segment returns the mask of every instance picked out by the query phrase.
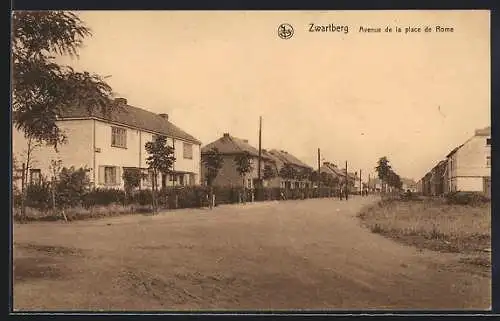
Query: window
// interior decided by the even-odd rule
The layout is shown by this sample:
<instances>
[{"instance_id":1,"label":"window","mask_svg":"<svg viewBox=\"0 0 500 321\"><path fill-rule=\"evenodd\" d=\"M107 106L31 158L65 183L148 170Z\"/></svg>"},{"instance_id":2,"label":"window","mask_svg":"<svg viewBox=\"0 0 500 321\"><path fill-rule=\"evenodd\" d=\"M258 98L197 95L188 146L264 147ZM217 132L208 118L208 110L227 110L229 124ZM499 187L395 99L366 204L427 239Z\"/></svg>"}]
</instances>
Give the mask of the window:
<instances>
[{"instance_id":1,"label":"window","mask_svg":"<svg viewBox=\"0 0 500 321\"><path fill-rule=\"evenodd\" d=\"M41 183L41 170L39 169L31 169L30 172L30 182L31 184L35 184L37 185Z\"/></svg>"},{"instance_id":2,"label":"window","mask_svg":"<svg viewBox=\"0 0 500 321\"><path fill-rule=\"evenodd\" d=\"M487 156L486 159L486 165L488 168L491 167L491 156Z\"/></svg>"},{"instance_id":3,"label":"window","mask_svg":"<svg viewBox=\"0 0 500 321\"><path fill-rule=\"evenodd\" d=\"M113 185L117 183L116 171L116 167L105 167L105 184L108 185Z\"/></svg>"},{"instance_id":4,"label":"window","mask_svg":"<svg viewBox=\"0 0 500 321\"><path fill-rule=\"evenodd\" d=\"M184 184L184 175L179 175L179 185L183 186Z\"/></svg>"},{"instance_id":5,"label":"window","mask_svg":"<svg viewBox=\"0 0 500 321\"><path fill-rule=\"evenodd\" d=\"M112 166L99 166L98 180L100 185L120 185L121 183L121 169L120 167Z\"/></svg>"},{"instance_id":6,"label":"window","mask_svg":"<svg viewBox=\"0 0 500 321\"><path fill-rule=\"evenodd\" d=\"M126 129L118 127L112 127L112 134L111 145L114 147L126 148Z\"/></svg>"},{"instance_id":7,"label":"window","mask_svg":"<svg viewBox=\"0 0 500 321\"><path fill-rule=\"evenodd\" d=\"M153 178L153 171L151 170L143 170L142 174L143 174L142 178L144 186L152 186Z\"/></svg>"},{"instance_id":8,"label":"window","mask_svg":"<svg viewBox=\"0 0 500 321\"><path fill-rule=\"evenodd\" d=\"M487 138L486 141L486 145L489 146L491 145L491 138Z\"/></svg>"},{"instance_id":9,"label":"window","mask_svg":"<svg viewBox=\"0 0 500 321\"><path fill-rule=\"evenodd\" d=\"M187 143L183 143L183 158L186 159L193 159L193 151L192 144Z\"/></svg>"}]
</instances>

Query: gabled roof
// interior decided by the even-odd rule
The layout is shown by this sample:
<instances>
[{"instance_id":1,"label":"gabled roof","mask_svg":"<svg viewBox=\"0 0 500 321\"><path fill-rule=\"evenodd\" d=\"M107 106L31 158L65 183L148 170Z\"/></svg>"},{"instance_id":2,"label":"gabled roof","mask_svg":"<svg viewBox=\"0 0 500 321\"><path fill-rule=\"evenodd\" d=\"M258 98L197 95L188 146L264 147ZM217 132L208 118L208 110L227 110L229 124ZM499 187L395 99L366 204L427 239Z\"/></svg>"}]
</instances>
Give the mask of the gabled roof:
<instances>
[{"instance_id":1,"label":"gabled roof","mask_svg":"<svg viewBox=\"0 0 500 321\"><path fill-rule=\"evenodd\" d=\"M262 156L273 162L279 168L281 168L284 164L283 160L280 158L272 154L268 151L266 149L262 149Z\"/></svg>"},{"instance_id":2,"label":"gabled roof","mask_svg":"<svg viewBox=\"0 0 500 321\"><path fill-rule=\"evenodd\" d=\"M185 132L158 114L136 107L131 106L125 103L108 115L101 110L94 110L89 112L87 108L83 106L74 106L63 108L61 115L61 119L68 118L92 118L92 117L121 124L164 135L168 137L180 139L197 144L202 144L199 140Z\"/></svg>"},{"instance_id":3,"label":"gabled roof","mask_svg":"<svg viewBox=\"0 0 500 321\"><path fill-rule=\"evenodd\" d=\"M490 136L491 134L491 126L486 127L481 129L476 129L475 132L474 136ZM468 142L473 138L471 137L464 143L458 146L451 151L446 155L446 159L450 157L466 144Z\"/></svg>"},{"instance_id":4,"label":"gabled roof","mask_svg":"<svg viewBox=\"0 0 500 321\"><path fill-rule=\"evenodd\" d=\"M299 160L299 159L285 151L273 149L269 151L269 153L278 158L284 163L290 164L293 165L304 168L309 168L311 169L312 167Z\"/></svg>"},{"instance_id":5,"label":"gabled roof","mask_svg":"<svg viewBox=\"0 0 500 321\"><path fill-rule=\"evenodd\" d=\"M462 144L458 146L451 151L446 155L446 158L449 158L450 157L460 149L460 148L464 146L464 144Z\"/></svg>"},{"instance_id":6,"label":"gabled roof","mask_svg":"<svg viewBox=\"0 0 500 321\"><path fill-rule=\"evenodd\" d=\"M486 127L481 129L476 129L475 134L475 136L490 136L491 134L491 126Z\"/></svg>"},{"instance_id":7,"label":"gabled roof","mask_svg":"<svg viewBox=\"0 0 500 321\"><path fill-rule=\"evenodd\" d=\"M258 149L250 145L246 140L235 137L225 133L222 137L213 142L206 145L202 147L201 152L202 154L208 152L214 147L218 149L219 153L223 154L230 154L228 155L238 154L246 152L252 156L256 157L260 156L259 155ZM261 157L264 159L270 159L262 151Z\"/></svg>"},{"instance_id":8,"label":"gabled roof","mask_svg":"<svg viewBox=\"0 0 500 321\"><path fill-rule=\"evenodd\" d=\"M323 171L334 175L344 177L345 175L345 170L343 173L335 164L328 162L324 162L320 169L323 173Z\"/></svg>"}]
</instances>

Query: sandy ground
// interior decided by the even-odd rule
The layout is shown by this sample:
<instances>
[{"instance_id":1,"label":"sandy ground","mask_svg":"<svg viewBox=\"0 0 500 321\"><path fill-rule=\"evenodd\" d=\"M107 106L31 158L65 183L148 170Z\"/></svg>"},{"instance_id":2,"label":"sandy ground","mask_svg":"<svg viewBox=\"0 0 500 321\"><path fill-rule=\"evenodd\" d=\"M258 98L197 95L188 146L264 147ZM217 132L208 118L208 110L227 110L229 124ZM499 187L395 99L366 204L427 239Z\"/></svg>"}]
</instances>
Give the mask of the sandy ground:
<instances>
[{"instance_id":1,"label":"sandy ground","mask_svg":"<svg viewBox=\"0 0 500 321\"><path fill-rule=\"evenodd\" d=\"M334 199L276 202L222 206L211 211L203 209L174 211L153 216L136 215L70 223L33 223L14 226L14 310L96 310L285 309L489 309L491 302L491 276L460 262L460 254L443 254L402 245L361 227L356 215L363 207L377 201L374 197L353 197L348 202Z\"/></svg>"}]
</instances>

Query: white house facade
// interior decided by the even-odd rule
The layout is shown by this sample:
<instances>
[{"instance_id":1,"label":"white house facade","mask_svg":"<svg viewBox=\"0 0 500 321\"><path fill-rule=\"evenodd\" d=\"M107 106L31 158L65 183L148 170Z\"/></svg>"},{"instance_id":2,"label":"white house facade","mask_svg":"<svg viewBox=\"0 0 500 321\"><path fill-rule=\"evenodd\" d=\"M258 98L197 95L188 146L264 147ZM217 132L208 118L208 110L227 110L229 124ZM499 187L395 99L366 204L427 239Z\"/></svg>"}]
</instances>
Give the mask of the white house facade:
<instances>
[{"instance_id":1,"label":"white house facade","mask_svg":"<svg viewBox=\"0 0 500 321\"><path fill-rule=\"evenodd\" d=\"M463 144L456 148L447 155L447 162L446 175L448 192L462 191L481 192L490 193L491 177L491 129L488 127L484 129L476 130L475 135L468 140Z\"/></svg>"},{"instance_id":2,"label":"white house facade","mask_svg":"<svg viewBox=\"0 0 500 321\"><path fill-rule=\"evenodd\" d=\"M67 142L59 146L57 152L53 147L39 146L33 149L30 156L30 166L28 174L28 180L33 183L52 176L52 161L60 160L62 167L88 168L89 172L89 178L95 188L124 188L124 183L122 178L124 170L131 169L139 169L145 174L141 184L141 188L147 188L152 186L151 175L146 162L148 155L145 148L146 143L152 141L157 134L166 137L168 144L174 147L174 154L176 159L170 174L158 177L158 186L191 185L199 185L201 156L200 151L201 142L170 123L166 114L156 114L139 108L128 106L124 100L123 110L105 118L102 114L86 114L80 109L71 109L56 122L67 138ZM14 129L12 140L13 153L18 167L27 162L28 141L20 131Z\"/></svg>"}]
</instances>

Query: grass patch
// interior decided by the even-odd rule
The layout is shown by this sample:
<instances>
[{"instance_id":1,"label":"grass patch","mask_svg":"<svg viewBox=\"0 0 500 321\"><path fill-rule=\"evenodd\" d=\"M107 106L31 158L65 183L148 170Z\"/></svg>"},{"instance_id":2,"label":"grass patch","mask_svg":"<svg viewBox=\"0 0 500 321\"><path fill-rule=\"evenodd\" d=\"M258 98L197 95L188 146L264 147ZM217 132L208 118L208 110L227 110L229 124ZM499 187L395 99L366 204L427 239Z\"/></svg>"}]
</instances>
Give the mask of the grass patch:
<instances>
[{"instance_id":1,"label":"grass patch","mask_svg":"<svg viewBox=\"0 0 500 321\"><path fill-rule=\"evenodd\" d=\"M458 252L462 253L482 251L491 247L491 203L483 203L476 205L466 205L448 204L444 199L429 199L414 201L405 201L393 200L384 200L360 213L359 217L365 226L369 228L372 232L380 234L417 247L446 252Z\"/></svg>"},{"instance_id":2,"label":"grass patch","mask_svg":"<svg viewBox=\"0 0 500 321\"><path fill-rule=\"evenodd\" d=\"M69 221L73 221L98 218L109 217L121 215L143 213L152 213L151 206L111 204L104 206L95 206L87 208L81 206L70 208L65 210L65 214L68 220ZM38 209L27 207L25 217L21 217L21 212L19 208L14 208L13 210L14 220L23 222L38 221L53 221L64 220L62 213L53 211L52 210L44 211Z\"/></svg>"}]
</instances>

